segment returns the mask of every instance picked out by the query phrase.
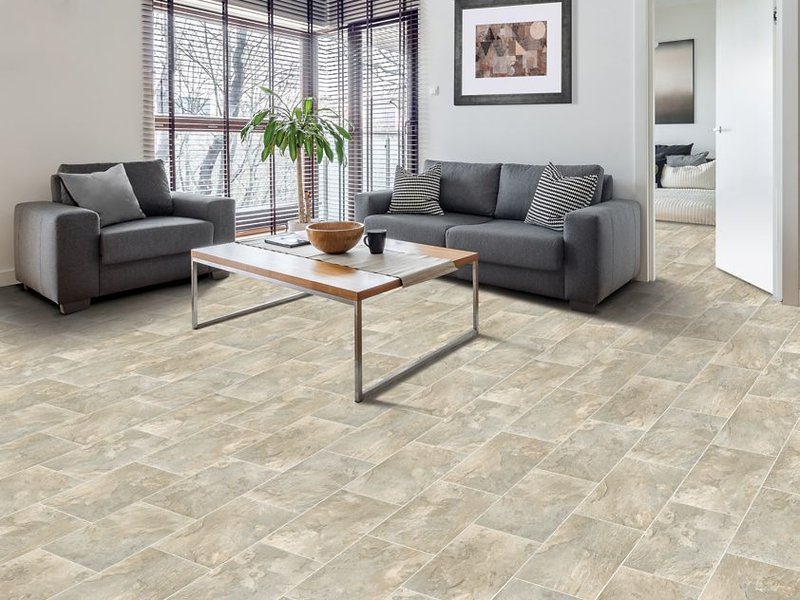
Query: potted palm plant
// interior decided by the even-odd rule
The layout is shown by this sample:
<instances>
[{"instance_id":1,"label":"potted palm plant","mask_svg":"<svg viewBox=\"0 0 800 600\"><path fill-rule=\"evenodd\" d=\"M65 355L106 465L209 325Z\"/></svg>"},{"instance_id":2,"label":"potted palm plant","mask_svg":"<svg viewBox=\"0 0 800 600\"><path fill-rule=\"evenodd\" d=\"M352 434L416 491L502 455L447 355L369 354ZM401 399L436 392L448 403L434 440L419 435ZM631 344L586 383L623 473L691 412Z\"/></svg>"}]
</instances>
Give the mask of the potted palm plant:
<instances>
[{"instance_id":1,"label":"potted palm plant","mask_svg":"<svg viewBox=\"0 0 800 600\"><path fill-rule=\"evenodd\" d=\"M345 143L352 137L340 116L333 110L326 108L317 108L313 98L303 98L293 107L271 89L262 87L265 94L274 99L271 106L257 112L240 132L242 141L255 131L263 132L263 147L260 160L266 161L277 152L284 156L288 155L295 164L297 176L298 221L302 229L311 221L313 211L312 200L309 193L305 193L303 167L305 158L315 158L318 163L325 159L342 164L346 162Z\"/></svg>"}]
</instances>

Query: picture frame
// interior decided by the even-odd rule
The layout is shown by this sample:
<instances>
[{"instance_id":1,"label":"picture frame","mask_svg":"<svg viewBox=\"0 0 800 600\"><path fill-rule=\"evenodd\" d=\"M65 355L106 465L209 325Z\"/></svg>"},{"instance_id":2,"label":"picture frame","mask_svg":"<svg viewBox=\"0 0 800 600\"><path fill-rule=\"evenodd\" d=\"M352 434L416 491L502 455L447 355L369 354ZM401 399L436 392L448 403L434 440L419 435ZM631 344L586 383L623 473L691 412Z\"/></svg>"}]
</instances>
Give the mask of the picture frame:
<instances>
[{"instance_id":1,"label":"picture frame","mask_svg":"<svg viewBox=\"0 0 800 600\"><path fill-rule=\"evenodd\" d=\"M455 0L455 81L454 105L572 104L572 0Z\"/></svg>"},{"instance_id":2,"label":"picture frame","mask_svg":"<svg viewBox=\"0 0 800 600\"><path fill-rule=\"evenodd\" d=\"M686 124L694 124L696 120L696 60L694 38L660 42L654 52L654 66L655 123L659 125Z\"/></svg>"}]
</instances>

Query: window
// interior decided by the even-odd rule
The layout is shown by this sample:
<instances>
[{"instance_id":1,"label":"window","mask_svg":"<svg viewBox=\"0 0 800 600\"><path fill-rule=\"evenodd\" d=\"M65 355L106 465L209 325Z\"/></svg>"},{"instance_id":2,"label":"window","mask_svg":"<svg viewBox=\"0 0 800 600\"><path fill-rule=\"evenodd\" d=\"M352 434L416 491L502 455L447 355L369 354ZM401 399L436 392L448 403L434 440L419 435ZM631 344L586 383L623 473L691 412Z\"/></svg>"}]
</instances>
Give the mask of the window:
<instances>
[{"instance_id":1,"label":"window","mask_svg":"<svg viewBox=\"0 0 800 600\"><path fill-rule=\"evenodd\" d=\"M275 231L297 216L295 168L288 158L277 156L262 164L256 135L241 143L238 133L252 114L268 101L259 87L264 85L291 99L314 96L320 104L334 109L350 122L354 135L348 149L348 165L305 163L306 185L315 200L315 215L325 219L352 217L354 194L362 190L391 187L395 164L417 167L416 60L416 1L394 0L152 0L152 42L154 155L166 161L173 189L208 194L229 195L237 201L237 228L238 232Z\"/></svg>"}]
</instances>

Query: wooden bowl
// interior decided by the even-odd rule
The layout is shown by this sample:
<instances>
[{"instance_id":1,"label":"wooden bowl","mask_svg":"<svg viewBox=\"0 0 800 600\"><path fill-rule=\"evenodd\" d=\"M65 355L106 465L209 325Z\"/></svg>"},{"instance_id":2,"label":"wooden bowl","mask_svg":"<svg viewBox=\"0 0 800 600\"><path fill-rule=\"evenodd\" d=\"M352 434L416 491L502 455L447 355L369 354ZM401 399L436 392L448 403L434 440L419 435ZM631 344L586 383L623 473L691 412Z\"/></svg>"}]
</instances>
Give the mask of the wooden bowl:
<instances>
[{"instance_id":1,"label":"wooden bowl","mask_svg":"<svg viewBox=\"0 0 800 600\"><path fill-rule=\"evenodd\" d=\"M364 233L364 225L357 222L344 222L336 221L330 222L311 223L306 229L308 240L316 249L328 254L343 254L355 247L360 241Z\"/></svg>"}]
</instances>

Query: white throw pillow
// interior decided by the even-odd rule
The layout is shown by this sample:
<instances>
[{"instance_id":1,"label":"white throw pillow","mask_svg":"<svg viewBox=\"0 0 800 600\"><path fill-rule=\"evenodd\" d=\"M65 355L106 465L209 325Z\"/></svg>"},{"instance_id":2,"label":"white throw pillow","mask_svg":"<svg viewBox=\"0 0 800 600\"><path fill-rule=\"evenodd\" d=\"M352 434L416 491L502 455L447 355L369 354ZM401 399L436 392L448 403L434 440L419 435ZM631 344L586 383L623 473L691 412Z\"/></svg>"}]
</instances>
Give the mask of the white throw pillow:
<instances>
[{"instance_id":1,"label":"white throw pillow","mask_svg":"<svg viewBox=\"0 0 800 600\"><path fill-rule=\"evenodd\" d=\"M692 166L673 167L668 165L664 167L661 178L661 184L663 188L682 189L701 189L712 190L716 188L716 161L712 161L702 165Z\"/></svg>"}]
</instances>

